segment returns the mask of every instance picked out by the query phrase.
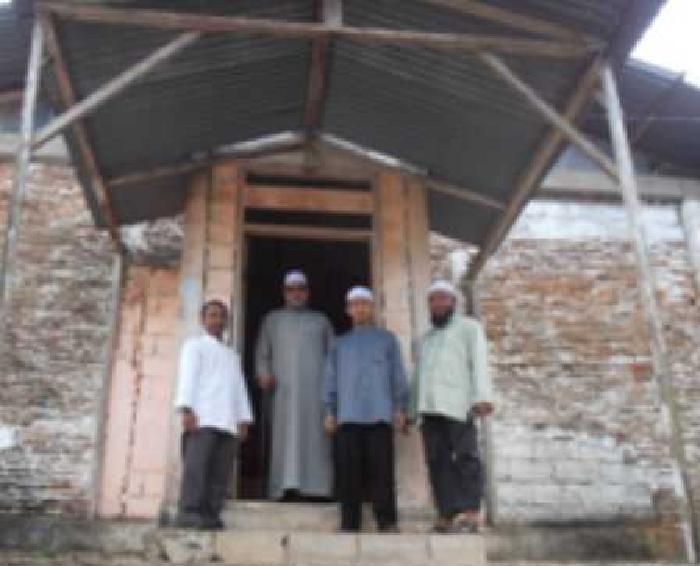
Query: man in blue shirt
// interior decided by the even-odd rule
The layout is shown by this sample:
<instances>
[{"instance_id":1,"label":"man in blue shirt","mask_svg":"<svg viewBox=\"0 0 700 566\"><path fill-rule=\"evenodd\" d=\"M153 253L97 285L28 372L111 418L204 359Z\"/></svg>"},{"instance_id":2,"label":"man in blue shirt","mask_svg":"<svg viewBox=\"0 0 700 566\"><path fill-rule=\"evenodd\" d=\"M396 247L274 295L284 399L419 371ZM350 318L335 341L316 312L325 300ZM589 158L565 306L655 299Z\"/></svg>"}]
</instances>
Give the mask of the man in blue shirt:
<instances>
[{"instance_id":1,"label":"man in blue shirt","mask_svg":"<svg viewBox=\"0 0 700 566\"><path fill-rule=\"evenodd\" d=\"M338 339L329 354L324 379L323 397L326 413L324 424L327 433L336 435L337 476L336 483L341 512L341 531L358 532L361 526L361 509L363 486L368 485L378 529L383 532L397 532L397 511L394 466L394 444L392 424L399 430L405 431L409 393L398 341L392 333L378 328L374 325L374 307L372 291L365 287L353 287L346 295L347 312L353 323L352 330Z\"/></svg>"}]
</instances>

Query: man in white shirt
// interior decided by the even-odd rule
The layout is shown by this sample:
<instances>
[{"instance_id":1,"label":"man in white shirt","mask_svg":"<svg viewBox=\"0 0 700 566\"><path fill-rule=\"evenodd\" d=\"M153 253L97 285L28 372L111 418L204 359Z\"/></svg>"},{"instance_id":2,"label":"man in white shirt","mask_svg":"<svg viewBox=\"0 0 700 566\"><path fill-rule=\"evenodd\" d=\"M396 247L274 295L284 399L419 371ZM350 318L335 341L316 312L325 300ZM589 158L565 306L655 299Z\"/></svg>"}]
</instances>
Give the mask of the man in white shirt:
<instances>
[{"instance_id":1,"label":"man in white shirt","mask_svg":"<svg viewBox=\"0 0 700 566\"><path fill-rule=\"evenodd\" d=\"M181 352L176 407L182 416L183 438L183 468L178 525L187 528L217 529L224 528L220 516L239 444L247 438L249 424L253 421L239 355L221 341L228 319L228 310L224 302L213 300L205 303L201 310L201 319L205 334L186 341Z\"/></svg>"}]
</instances>

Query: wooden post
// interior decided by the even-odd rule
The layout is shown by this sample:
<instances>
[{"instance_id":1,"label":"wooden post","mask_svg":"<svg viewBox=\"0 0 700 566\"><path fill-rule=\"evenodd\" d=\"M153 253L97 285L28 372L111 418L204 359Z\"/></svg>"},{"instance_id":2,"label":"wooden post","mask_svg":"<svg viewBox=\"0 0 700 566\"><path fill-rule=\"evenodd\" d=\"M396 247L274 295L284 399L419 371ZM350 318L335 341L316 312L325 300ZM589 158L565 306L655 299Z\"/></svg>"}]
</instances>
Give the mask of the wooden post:
<instances>
[{"instance_id":1,"label":"wooden post","mask_svg":"<svg viewBox=\"0 0 700 566\"><path fill-rule=\"evenodd\" d=\"M4 336L7 310L10 296L12 292L18 234L21 217L21 211L25 196L32 151L31 142L33 133L35 110L40 78L40 72L43 54L43 34L39 23L35 22L33 27L27 75L24 93L21 121L20 143L17 150L13 182L10 195L0 269L0 336Z\"/></svg>"},{"instance_id":2,"label":"wooden post","mask_svg":"<svg viewBox=\"0 0 700 566\"><path fill-rule=\"evenodd\" d=\"M416 295L415 285L426 286L426 275L418 273L427 266L412 265L411 253L425 257L427 246L422 248L419 239L427 236L427 218L417 218L426 213L425 196L420 186L409 187L399 172L386 170L379 172L377 180L377 211L375 215L376 241L376 262L378 268L377 307L382 313L384 326L398 337L403 355L410 373L413 365L411 353L416 331L415 300L420 300ZM400 506L404 508L420 509L425 507L430 500L426 470L423 461L419 436L414 429L408 436L396 436L397 493Z\"/></svg>"},{"instance_id":3,"label":"wooden post","mask_svg":"<svg viewBox=\"0 0 700 566\"><path fill-rule=\"evenodd\" d=\"M643 212L636 183L633 160L625 125L623 112L612 67L605 65L602 71L602 78L610 135L619 173L620 188L628 220L628 227L636 259L638 281L642 304L649 328L653 369L661 397L662 416L668 425L671 445L671 453L678 476L676 484L677 496L681 501L682 527L684 531L688 562L696 562L698 528L696 512L694 508L687 460L683 443L683 432L668 359L662 318L657 301L655 279L650 260L650 252L643 222Z\"/></svg>"},{"instance_id":4,"label":"wooden post","mask_svg":"<svg viewBox=\"0 0 700 566\"><path fill-rule=\"evenodd\" d=\"M179 289L180 301L180 318L179 343L196 334L199 327L199 313L204 297L204 281L206 265L205 248L207 237L207 200L210 189L210 172L202 172L194 175L189 187L185 211L183 252L182 253ZM166 496L163 505L162 514L166 519L177 503L180 478L180 429L179 415L172 413L168 445L168 462L165 492ZM172 387L174 393L177 387Z\"/></svg>"},{"instance_id":5,"label":"wooden post","mask_svg":"<svg viewBox=\"0 0 700 566\"><path fill-rule=\"evenodd\" d=\"M495 449L493 440L492 423L492 416L480 420L479 432L481 436L480 441L482 452L482 457L484 472L485 488L484 499L486 519L487 524L494 525L497 518L497 504L495 474ZM481 320L482 316L480 305L478 276L474 279L467 279L465 283L465 292L469 302L468 309L468 313L476 319Z\"/></svg>"}]
</instances>

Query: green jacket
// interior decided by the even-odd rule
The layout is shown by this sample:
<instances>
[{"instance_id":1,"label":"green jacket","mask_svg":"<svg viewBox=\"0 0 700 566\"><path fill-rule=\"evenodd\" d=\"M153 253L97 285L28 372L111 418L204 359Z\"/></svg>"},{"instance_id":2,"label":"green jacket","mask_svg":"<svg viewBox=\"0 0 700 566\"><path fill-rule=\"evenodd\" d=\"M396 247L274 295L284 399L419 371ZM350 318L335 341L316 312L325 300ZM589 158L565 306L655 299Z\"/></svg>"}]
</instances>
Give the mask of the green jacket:
<instances>
[{"instance_id":1,"label":"green jacket","mask_svg":"<svg viewBox=\"0 0 700 566\"><path fill-rule=\"evenodd\" d=\"M415 377L413 381L413 399L414 417L423 414L434 414L443 415L461 421L467 420L472 407L475 403L492 401L491 383L488 368L488 347L482 324L475 319L455 314L445 327L441 328L434 327L423 336L420 343Z\"/></svg>"}]
</instances>

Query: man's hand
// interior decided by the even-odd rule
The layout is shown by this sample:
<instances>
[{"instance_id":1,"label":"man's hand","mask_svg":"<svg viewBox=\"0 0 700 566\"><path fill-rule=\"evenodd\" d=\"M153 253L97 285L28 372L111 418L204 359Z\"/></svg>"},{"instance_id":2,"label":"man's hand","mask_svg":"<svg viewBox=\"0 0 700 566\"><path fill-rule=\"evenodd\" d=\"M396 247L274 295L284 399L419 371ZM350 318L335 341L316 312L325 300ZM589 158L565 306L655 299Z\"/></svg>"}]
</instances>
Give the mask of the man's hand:
<instances>
[{"instance_id":1,"label":"man's hand","mask_svg":"<svg viewBox=\"0 0 700 566\"><path fill-rule=\"evenodd\" d=\"M238 428L238 436L239 442L243 443L244 442L249 438L249 424L247 423L239 423Z\"/></svg>"},{"instance_id":2,"label":"man's hand","mask_svg":"<svg viewBox=\"0 0 700 566\"><path fill-rule=\"evenodd\" d=\"M489 402L481 402L475 404L472 409L473 414L478 417L486 417L492 414L494 409L493 404Z\"/></svg>"},{"instance_id":3,"label":"man's hand","mask_svg":"<svg viewBox=\"0 0 700 566\"><path fill-rule=\"evenodd\" d=\"M324 429L328 435L332 435L336 432L337 428L337 423L336 418L332 415L327 415L324 420Z\"/></svg>"},{"instance_id":4,"label":"man's hand","mask_svg":"<svg viewBox=\"0 0 700 566\"><path fill-rule=\"evenodd\" d=\"M272 389L275 385L275 378L270 374L264 374L258 376L258 384L261 389L265 391Z\"/></svg>"},{"instance_id":5,"label":"man's hand","mask_svg":"<svg viewBox=\"0 0 700 566\"><path fill-rule=\"evenodd\" d=\"M394 418L393 420L395 429L400 432L407 435L409 431L408 426L408 421L406 413L402 411L399 411L394 414Z\"/></svg>"},{"instance_id":6,"label":"man's hand","mask_svg":"<svg viewBox=\"0 0 700 566\"><path fill-rule=\"evenodd\" d=\"M182 427L185 432L191 432L197 429L198 425L198 421L196 416L194 412L189 408L185 408L182 412Z\"/></svg>"}]
</instances>

